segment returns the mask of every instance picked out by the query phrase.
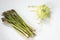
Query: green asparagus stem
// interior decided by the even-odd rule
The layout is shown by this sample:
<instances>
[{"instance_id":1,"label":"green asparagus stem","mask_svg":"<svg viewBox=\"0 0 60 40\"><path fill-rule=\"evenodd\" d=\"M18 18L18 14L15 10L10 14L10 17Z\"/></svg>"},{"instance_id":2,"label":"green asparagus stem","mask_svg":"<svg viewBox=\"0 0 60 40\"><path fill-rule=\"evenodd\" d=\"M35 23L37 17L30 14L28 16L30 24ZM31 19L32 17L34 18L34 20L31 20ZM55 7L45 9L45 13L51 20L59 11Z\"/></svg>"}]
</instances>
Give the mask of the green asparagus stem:
<instances>
[{"instance_id":1,"label":"green asparagus stem","mask_svg":"<svg viewBox=\"0 0 60 40\"><path fill-rule=\"evenodd\" d=\"M28 38L30 36L26 33L25 33L14 24L13 23L8 21L6 18L2 18L2 21L6 23L12 25L10 26L14 26L12 27L16 29L16 32L17 30L20 34L21 33Z\"/></svg>"},{"instance_id":2,"label":"green asparagus stem","mask_svg":"<svg viewBox=\"0 0 60 40\"><path fill-rule=\"evenodd\" d=\"M34 33L31 33L32 31L30 30L30 28L26 27L26 24L22 24L22 23L25 23L23 22L21 23L22 25L24 25L24 28L30 33L30 35L32 35L33 36ZM15 13L12 11L11 12L14 13L14 14L12 14L12 16L15 20L18 20L19 22L22 22L17 19L19 17L16 16L17 14L15 15ZM15 16L15 17L14 16ZM17 17L17 18L16 17Z\"/></svg>"},{"instance_id":3,"label":"green asparagus stem","mask_svg":"<svg viewBox=\"0 0 60 40\"><path fill-rule=\"evenodd\" d=\"M22 27L22 25L20 25L17 21L15 21L15 19L13 19L13 17L9 13L6 13L6 15L4 15L10 22L14 23L19 28L28 34L28 32ZM21 26L21 27L20 27Z\"/></svg>"},{"instance_id":4,"label":"green asparagus stem","mask_svg":"<svg viewBox=\"0 0 60 40\"><path fill-rule=\"evenodd\" d=\"M12 26L14 27L12 28L14 28L19 32L21 32L24 36L28 37L32 37L35 36L34 30L28 25L26 23L17 13L16 11L12 9L12 10L7 11L3 13L3 16L6 18L2 18L3 22L4 22L4 21L8 23Z\"/></svg>"}]
</instances>

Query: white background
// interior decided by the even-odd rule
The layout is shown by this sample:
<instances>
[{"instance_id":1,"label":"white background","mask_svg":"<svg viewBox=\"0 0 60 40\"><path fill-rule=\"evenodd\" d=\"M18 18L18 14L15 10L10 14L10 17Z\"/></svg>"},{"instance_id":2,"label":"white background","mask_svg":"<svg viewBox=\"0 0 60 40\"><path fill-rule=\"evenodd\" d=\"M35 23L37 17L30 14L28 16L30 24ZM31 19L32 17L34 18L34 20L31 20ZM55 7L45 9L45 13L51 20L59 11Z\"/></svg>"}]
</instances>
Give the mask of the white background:
<instances>
[{"instance_id":1,"label":"white background","mask_svg":"<svg viewBox=\"0 0 60 40\"><path fill-rule=\"evenodd\" d=\"M60 0L0 0L0 40L60 40ZM15 9L18 13L18 15L19 13L21 17L31 26L36 29L36 33L35 31L36 35L34 38L27 39L22 36L19 34L13 29L9 26L3 24L1 20L2 16L2 12L9 10L11 9ZM31 9L27 7L29 6L32 5L38 6L43 4L46 4L51 10L51 17L49 22L46 22L38 24L39 22L38 18L35 12L31 12L32 8Z\"/></svg>"}]
</instances>

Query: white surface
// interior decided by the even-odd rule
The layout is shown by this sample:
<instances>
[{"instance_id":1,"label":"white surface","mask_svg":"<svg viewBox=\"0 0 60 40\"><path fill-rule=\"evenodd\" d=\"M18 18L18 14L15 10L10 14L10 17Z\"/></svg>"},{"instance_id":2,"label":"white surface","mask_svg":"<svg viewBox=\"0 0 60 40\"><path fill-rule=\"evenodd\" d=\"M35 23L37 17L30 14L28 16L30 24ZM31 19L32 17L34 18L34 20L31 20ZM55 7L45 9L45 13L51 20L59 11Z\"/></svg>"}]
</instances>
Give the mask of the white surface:
<instances>
[{"instance_id":1,"label":"white surface","mask_svg":"<svg viewBox=\"0 0 60 40\"><path fill-rule=\"evenodd\" d=\"M3 11L10 10L11 9L15 9L19 14L20 12L20 14L27 23L36 29L36 36L34 38L30 39L28 39L29 40L60 40L60 0L0 0L0 18L1 18L3 17L1 16ZM51 9L51 17L50 22L41 24L38 24L38 20L35 12L30 12L31 9L27 7L30 5L37 5L38 6L42 4L45 4L49 6ZM7 26L2 23L1 19L0 20L0 40L27 40L27 39L23 38L23 37L16 32L16 31L11 28Z\"/></svg>"}]
</instances>

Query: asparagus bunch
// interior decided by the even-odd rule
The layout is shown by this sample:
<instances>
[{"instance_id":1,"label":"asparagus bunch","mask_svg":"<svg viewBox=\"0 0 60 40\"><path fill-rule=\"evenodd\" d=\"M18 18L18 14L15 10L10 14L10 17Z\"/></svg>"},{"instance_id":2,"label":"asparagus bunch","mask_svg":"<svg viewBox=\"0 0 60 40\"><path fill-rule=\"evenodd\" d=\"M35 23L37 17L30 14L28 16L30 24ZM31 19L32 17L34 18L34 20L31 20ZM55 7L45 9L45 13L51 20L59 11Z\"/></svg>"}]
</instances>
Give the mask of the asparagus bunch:
<instances>
[{"instance_id":1,"label":"asparagus bunch","mask_svg":"<svg viewBox=\"0 0 60 40\"><path fill-rule=\"evenodd\" d=\"M28 38L28 37L32 37L35 36L34 30L28 25L26 23L17 13L16 11L12 9L13 10L9 10L5 12L3 12L3 13L4 18L2 18L2 21L8 24L9 24L15 29L19 32L21 33Z\"/></svg>"}]
</instances>

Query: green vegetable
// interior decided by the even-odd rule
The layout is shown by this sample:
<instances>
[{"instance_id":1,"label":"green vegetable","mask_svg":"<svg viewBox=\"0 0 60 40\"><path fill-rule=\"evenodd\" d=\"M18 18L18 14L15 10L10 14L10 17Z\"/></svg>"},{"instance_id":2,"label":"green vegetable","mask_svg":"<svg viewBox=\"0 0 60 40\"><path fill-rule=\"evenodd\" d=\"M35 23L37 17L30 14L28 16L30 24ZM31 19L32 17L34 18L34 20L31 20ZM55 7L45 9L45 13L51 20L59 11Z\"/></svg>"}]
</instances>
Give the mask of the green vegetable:
<instances>
[{"instance_id":1,"label":"green vegetable","mask_svg":"<svg viewBox=\"0 0 60 40\"><path fill-rule=\"evenodd\" d=\"M3 12L4 19L3 17L2 20L2 21L8 24L10 24L13 28L17 30L17 32L21 33L28 38L28 37L32 37L35 36L34 30L28 25L27 24L17 13L16 11L12 9L13 10L9 10L5 12Z\"/></svg>"}]
</instances>

